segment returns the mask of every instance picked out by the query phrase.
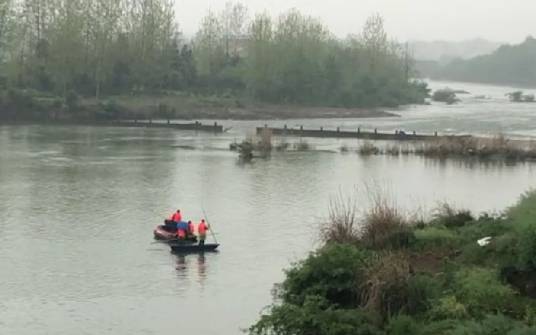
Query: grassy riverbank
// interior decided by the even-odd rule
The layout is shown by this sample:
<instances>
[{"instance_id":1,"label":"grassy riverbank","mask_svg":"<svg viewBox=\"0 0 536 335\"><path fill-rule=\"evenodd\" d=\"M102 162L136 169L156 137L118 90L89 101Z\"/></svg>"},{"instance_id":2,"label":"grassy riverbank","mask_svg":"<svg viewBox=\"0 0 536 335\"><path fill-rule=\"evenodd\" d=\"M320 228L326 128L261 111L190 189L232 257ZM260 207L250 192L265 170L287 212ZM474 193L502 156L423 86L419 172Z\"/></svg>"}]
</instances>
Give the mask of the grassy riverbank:
<instances>
[{"instance_id":1,"label":"grassy riverbank","mask_svg":"<svg viewBox=\"0 0 536 335\"><path fill-rule=\"evenodd\" d=\"M23 120L30 121L72 120L86 121L125 119L179 119L188 120L211 119L259 120L274 119L309 118L349 118L372 117L391 117L397 115L375 108L371 109L268 104L257 102L247 98L230 95L211 95L195 94L184 92L165 92L153 95L124 95L112 96L98 100L91 98L83 98L73 93L68 99L63 99L57 96L31 90L9 90L0 95L0 105L3 111L0 115L0 120L11 121Z\"/></svg>"},{"instance_id":2,"label":"grassy riverbank","mask_svg":"<svg viewBox=\"0 0 536 335\"><path fill-rule=\"evenodd\" d=\"M348 334L387 335L453 335L458 334L515 335L536 334L536 199L536 193L532 192L523 196L518 204L499 216L483 215L475 219L471 213L442 206L428 222L405 217L387 201L377 198L373 207L360 220L353 202L339 201L334 203L329 220L321 227L324 246L287 271L285 281L276 288L276 302L250 330L250 334L338 335Z\"/></svg>"}]
</instances>

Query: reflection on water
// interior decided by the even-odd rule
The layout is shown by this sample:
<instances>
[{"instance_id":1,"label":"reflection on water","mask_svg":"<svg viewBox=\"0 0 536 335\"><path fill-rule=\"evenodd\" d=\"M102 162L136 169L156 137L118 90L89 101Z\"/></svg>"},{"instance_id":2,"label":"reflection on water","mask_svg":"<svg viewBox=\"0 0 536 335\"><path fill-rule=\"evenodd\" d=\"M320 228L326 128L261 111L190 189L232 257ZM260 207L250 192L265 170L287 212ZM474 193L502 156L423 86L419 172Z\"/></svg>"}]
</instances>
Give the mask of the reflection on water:
<instances>
[{"instance_id":1,"label":"reflection on water","mask_svg":"<svg viewBox=\"0 0 536 335\"><path fill-rule=\"evenodd\" d=\"M207 274L207 258L205 253L199 253L197 254L175 254L176 258L176 264L175 268L177 271L178 277L182 280L192 278L191 271L195 272L195 277L197 284L198 282L202 288L206 282Z\"/></svg>"}]
</instances>

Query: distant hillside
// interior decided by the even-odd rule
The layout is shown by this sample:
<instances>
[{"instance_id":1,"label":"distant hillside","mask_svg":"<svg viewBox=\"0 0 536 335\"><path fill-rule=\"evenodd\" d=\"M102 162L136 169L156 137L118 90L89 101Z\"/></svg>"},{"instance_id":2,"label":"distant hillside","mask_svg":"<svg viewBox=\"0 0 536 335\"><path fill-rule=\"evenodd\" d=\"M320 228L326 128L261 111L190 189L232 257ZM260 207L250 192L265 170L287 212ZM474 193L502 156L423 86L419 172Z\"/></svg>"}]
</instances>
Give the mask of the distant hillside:
<instances>
[{"instance_id":1,"label":"distant hillside","mask_svg":"<svg viewBox=\"0 0 536 335\"><path fill-rule=\"evenodd\" d=\"M421 62L418 67L422 74L437 79L445 79L449 80L479 82L494 84L507 84L527 86L536 86L536 40L532 37L528 37L524 42L518 45L503 45L492 54L475 57L467 60L459 59L453 61L445 65L433 64L429 62Z\"/></svg>"},{"instance_id":2,"label":"distant hillside","mask_svg":"<svg viewBox=\"0 0 536 335\"><path fill-rule=\"evenodd\" d=\"M445 63L457 58L466 59L472 58L478 56L492 53L499 48L501 44L482 39L474 39L472 40L462 41L458 42L442 41L424 42L426 41L414 41L409 43L410 49L413 53L414 58L419 61L440 61L441 63Z\"/></svg>"}]
</instances>

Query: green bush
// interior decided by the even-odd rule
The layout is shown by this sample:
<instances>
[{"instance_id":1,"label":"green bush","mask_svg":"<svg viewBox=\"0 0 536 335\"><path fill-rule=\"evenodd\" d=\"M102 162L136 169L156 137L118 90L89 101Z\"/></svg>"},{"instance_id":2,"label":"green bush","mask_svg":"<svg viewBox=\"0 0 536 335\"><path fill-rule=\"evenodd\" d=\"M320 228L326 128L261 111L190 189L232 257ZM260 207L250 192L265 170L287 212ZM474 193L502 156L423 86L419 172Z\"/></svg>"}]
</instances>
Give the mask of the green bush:
<instances>
[{"instance_id":1,"label":"green bush","mask_svg":"<svg viewBox=\"0 0 536 335\"><path fill-rule=\"evenodd\" d=\"M482 247L476 242L470 242L463 246L459 260L466 264L472 264L477 266L481 266L488 263L496 261L494 250L492 245Z\"/></svg>"},{"instance_id":2,"label":"green bush","mask_svg":"<svg viewBox=\"0 0 536 335\"><path fill-rule=\"evenodd\" d=\"M433 307L433 302L440 297L442 289L440 281L436 278L426 275L415 275L408 280L408 301L407 312L412 315L424 313Z\"/></svg>"},{"instance_id":3,"label":"green bush","mask_svg":"<svg viewBox=\"0 0 536 335\"><path fill-rule=\"evenodd\" d=\"M473 320L464 322L459 324L452 330L447 333L449 335L527 335L536 333L536 328L530 328L518 321L512 319L500 314L496 315L488 315L481 321L477 321Z\"/></svg>"},{"instance_id":4,"label":"green bush","mask_svg":"<svg viewBox=\"0 0 536 335\"><path fill-rule=\"evenodd\" d=\"M255 335L270 335L274 334L289 335L346 335L350 334L357 335L384 335L384 332L374 325L376 323L373 317L366 313L360 310L350 309L335 309L324 298L317 296L308 296L302 305L296 305L285 303L281 305L272 307L269 314L263 315L259 321L249 329L250 334Z\"/></svg>"},{"instance_id":5,"label":"green bush","mask_svg":"<svg viewBox=\"0 0 536 335\"><path fill-rule=\"evenodd\" d=\"M508 216L512 221L515 226L518 240L518 257L519 265L523 268L528 270L532 269L536 271L536 192L533 191L523 195L519 203L508 211Z\"/></svg>"},{"instance_id":6,"label":"green bush","mask_svg":"<svg viewBox=\"0 0 536 335\"><path fill-rule=\"evenodd\" d=\"M419 326L414 319L406 315L399 315L389 321L387 328L387 335L410 335L408 334L415 335L420 334L420 330Z\"/></svg>"},{"instance_id":7,"label":"green bush","mask_svg":"<svg viewBox=\"0 0 536 335\"><path fill-rule=\"evenodd\" d=\"M459 319L464 319L468 317L468 312L466 306L457 300L456 296L450 295L439 299L435 303L430 313L430 317L434 320Z\"/></svg>"},{"instance_id":8,"label":"green bush","mask_svg":"<svg viewBox=\"0 0 536 335\"><path fill-rule=\"evenodd\" d=\"M531 222L524 222L518 227L519 235L519 245L518 243L519 261L521 266L526 269L536 270L536 220Z\"/></svg>"},{"instance_id":9,"label":"green bush","mask_svg":"<svg viewBox=\"0 0 536 335\"><path fill-rule=\"evenodd\" d=\"M291 269L286 272L287 277L281 286L280 297L286 302L298 305L303 304L307 296L319 296L324 298L333 304L341 306L357 306L359 303L359 293L358 289L364 280L363 270L370 256L368 252L361 250L349 245L332 244L327 246L312 254L303 262L296 265Z\"/></svg>"},{"instance_id":10,"label":"green bush","mask_svg":"<svg viewBox=\"0 0 536 335\"><path fill-rule=\"evenodd\" d=\"M365 273L366 280L365 284L360 287L360 292L362 300L362 306L367 310L386 318L399 313L407 309L409 297L408 284L411 277L411 266L408 258L406 254L402 253L385 252L376 257L370 264Z\"/></svg>"},{"instance_id":11,"label":"green bush","mask_svg":"<svg viewBox=\"0 0 536 335\"><path fill-rule=\"evenodd\" d=\"M446 203L444 203L438 207L435 211L434 216L434 223L446 226L448 228L461 227L465 225L469 222L474 221L474 217L472 215L470 211L457 209Z\"/></svg>"},{"instance_id":12,"label":"green bush","mask_svg":"<svg viewBox=\"0 0 536 335\"><path fill-rule=\"evenodd\" d=\"M455 275L454 289L457 299L466 306L469 313L474 316L481 316L487 313L506 313L511 311L515 295L514 290L508 286L504 285L499 279L497 272L493 270L481 268L473 268L460 271Z\"/></svg>"},{"instance_id":13,"label":"green bush","mask_svg":"<svg viewBox=\"0 0 536 335\"><path fill-rule=\"evenodd\" d=\"M415 245L417 249L434 248L453 248L459 246L461 242L461 238L454 230L450 230L443 226L433 225L415 231L415 239L416 237Z\"/></svg>"},{"instance_id":14,"label":"green bush","mask_svg":"<svg viewBox=\"0 0 536 335\"><path fill-rule=\"evenodd\" d=\"M446 320L434 321L426 323L421 325L420 333L417 335L446 335L460 323L460 320L456 319L448 319Z\"/></svg>"}]
</instances>

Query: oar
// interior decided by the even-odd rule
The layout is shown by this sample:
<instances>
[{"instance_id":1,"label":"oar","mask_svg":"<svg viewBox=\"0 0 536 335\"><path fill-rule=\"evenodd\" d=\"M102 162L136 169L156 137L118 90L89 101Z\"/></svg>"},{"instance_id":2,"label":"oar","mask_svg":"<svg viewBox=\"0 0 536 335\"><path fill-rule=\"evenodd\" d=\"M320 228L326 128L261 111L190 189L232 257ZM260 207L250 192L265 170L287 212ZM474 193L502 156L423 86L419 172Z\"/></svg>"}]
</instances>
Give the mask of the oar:
<instances>
[{"instance_id":1,"label":"oar","mask_svg":"<svg viewBox=\"0 0 536 335\"><path fill-rule=\"evenodd\" d=\"M214 232L212 226L209 221L204 208L202 209L203 213L203 214L209 226L209 230L216 244L218 244L218 242L217 240Z\"/></svg>"}]
</instances>

